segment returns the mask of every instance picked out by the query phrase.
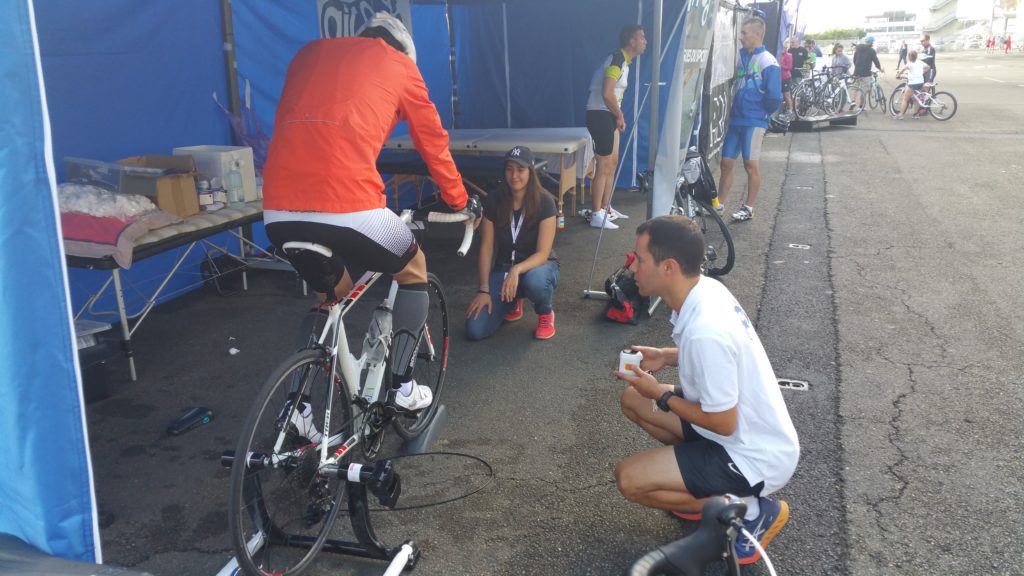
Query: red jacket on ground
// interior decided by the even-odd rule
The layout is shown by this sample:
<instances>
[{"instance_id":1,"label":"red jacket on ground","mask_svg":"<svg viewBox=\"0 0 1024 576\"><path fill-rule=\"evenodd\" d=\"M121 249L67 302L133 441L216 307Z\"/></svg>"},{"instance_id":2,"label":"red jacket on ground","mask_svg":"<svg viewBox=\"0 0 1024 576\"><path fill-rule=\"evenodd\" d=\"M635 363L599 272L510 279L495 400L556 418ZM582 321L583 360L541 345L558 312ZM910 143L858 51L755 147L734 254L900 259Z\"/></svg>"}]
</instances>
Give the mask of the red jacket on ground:
<instances>
[{"instance_id":1,"label":"red jacket on ground","mask_svg":"<svg viewBox=\"0 0 1024 576\"><path fill-rule=\"evenodd\" d=\"M276 210L345 213L385 207L384 184L376 168L376 158L396 124L403 119L408 121L413 142L440 188L443 199L457 211L466 205L467 194L448 147L448 138L418 68L410 58L378 39L353 37L316 40L303 47L289 65L283 90L276 112L273 134L264 171L263 209Z\"/></svg>"}]
</instances>

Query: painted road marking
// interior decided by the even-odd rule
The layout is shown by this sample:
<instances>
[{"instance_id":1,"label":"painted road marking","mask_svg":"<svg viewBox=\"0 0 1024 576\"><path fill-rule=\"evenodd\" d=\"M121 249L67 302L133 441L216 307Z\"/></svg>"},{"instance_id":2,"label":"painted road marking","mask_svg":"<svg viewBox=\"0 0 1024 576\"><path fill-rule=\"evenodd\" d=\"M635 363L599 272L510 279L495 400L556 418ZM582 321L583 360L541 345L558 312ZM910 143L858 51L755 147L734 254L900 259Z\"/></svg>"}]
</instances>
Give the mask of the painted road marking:
<instances>
[{"instance_id":1,"label":"painted road marking","mask_svg":"<svg viewBox=\"0 0 1024 576\"><path fill-rule=\"evenodd\" d=\"M984 79L989 80L994 82L1003 83L1007 83L1004 81L989 77L983 77Z\"/></svg>"}]
</instances>

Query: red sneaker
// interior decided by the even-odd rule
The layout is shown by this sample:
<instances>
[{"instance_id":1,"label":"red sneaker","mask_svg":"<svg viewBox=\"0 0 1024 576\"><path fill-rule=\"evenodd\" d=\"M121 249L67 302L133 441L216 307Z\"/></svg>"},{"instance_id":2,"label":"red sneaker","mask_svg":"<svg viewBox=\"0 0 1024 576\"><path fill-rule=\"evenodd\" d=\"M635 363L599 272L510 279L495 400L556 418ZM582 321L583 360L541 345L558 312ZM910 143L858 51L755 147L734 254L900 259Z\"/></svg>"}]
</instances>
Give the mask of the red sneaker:
<instances>
[{"instance_id":1,"label":"red sneaker","mask_svg":"<svg viewBox=\"0 0 1024 576\"><path fill-rule=\"evenodd\" d=\"M688 513L677 511L671 511L671 514L681 519L689 521L700 521L702 518L702 512L692 513Z\"/></svg>"},{"instance_id":2,"label":"red sneaker","mask_svg":"<svg viewBox=\"0 0 1024 576\"><path fill-rule=\"evenodd\" d=\"M508 322L512 322L520 320L523 316L523 299L519 297L516 301L514 308L505 314L504 320Z\"/></svg>"},{"instance_id":3,"label":"red sneaker","mask_svg":"<svg viewBox=\"0 0 1024 576\"><path fill-rule=\"evenodd\" d=\"M555 335L556 331L554 323L555 315L553 310L546 314L538 314L538 325L535 332L535 338L543 340L549 339Z\"/></svg>"}]
</instances>

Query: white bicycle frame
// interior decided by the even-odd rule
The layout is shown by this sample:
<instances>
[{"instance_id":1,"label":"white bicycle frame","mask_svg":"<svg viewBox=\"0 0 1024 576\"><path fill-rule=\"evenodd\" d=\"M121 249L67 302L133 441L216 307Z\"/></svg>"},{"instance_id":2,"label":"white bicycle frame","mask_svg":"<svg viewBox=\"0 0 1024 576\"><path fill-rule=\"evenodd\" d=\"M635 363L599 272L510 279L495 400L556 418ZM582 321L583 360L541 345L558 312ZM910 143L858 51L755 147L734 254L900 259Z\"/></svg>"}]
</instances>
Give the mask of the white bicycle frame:
<instances>
[{"instance_id":1,"label":"white bicycle frame","mask_svg":"<svg viewBox=\"0 0 1024 576\"><path fill-rule=\"evenodd\" d=\"M316 342L328 352L331 358L330 383L336 382L340 367L342 381L345 386L344 392L351 398L361 397L369 406L378 402L391 342L390 316L398 289L398 282L393 279L387 297L376 310L386 312L388 329L379 331L379 336L372 342L364 341L360 355L357 359L350 349L346 330L342 318L365 293L384 273L371 271L363 274L346 296L328 309L328 317ZM335 466L348 451L357 446L362 436L361 428L328 456L328 452L342 440L340 433L321 441L318 447L320 452L320 470ZM465 222L466 226L458 254L464 257L472 243L473 223L466 214L428 212L426 222ZM287 242L282 248L299 248L313 251L328 257L332 255L330 249L318 244L306 242ZM329 386L327 403L325 407L324 433L330 430L331 412L335 390L334 386ZM286 435L284 430L278 436L274 449L274 460L281 459L280 450ZM404 210L399 217L407 226L413 222L413 210ZM378 355L379 360L372 359L368 351L383 345L382 354ZM428 335L426 339L430 354L434 355L433 344ZM327 338L333 329L335 337L333 344L328 346ZM360 385L362 369L367 369L366 379ZM375 314L372 321L384 320Z\"/></svg>"}]
</instances>

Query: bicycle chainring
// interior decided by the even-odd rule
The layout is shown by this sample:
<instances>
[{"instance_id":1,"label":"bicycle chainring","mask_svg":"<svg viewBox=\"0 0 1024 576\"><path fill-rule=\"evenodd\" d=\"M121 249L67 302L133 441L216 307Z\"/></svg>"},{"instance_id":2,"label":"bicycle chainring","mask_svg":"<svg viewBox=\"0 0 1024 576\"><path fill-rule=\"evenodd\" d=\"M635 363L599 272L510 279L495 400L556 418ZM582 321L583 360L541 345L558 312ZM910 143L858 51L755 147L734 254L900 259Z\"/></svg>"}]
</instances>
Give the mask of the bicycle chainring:
<instances>
[{"instance_id":1,"label":"bicycle chainring","mask_svg":"<svg viewBox=\"0 0 1024 576\"><path fill-rule=\"evenodd\" d=\"M362 436L362 440L361 444L364 457L369 460L375 460L380 451L384 437L383 430L387 422L386 414L386 410L383 404L375 403L367 408L363 415L361 424Z\"/></svg>"}]
</instances>

